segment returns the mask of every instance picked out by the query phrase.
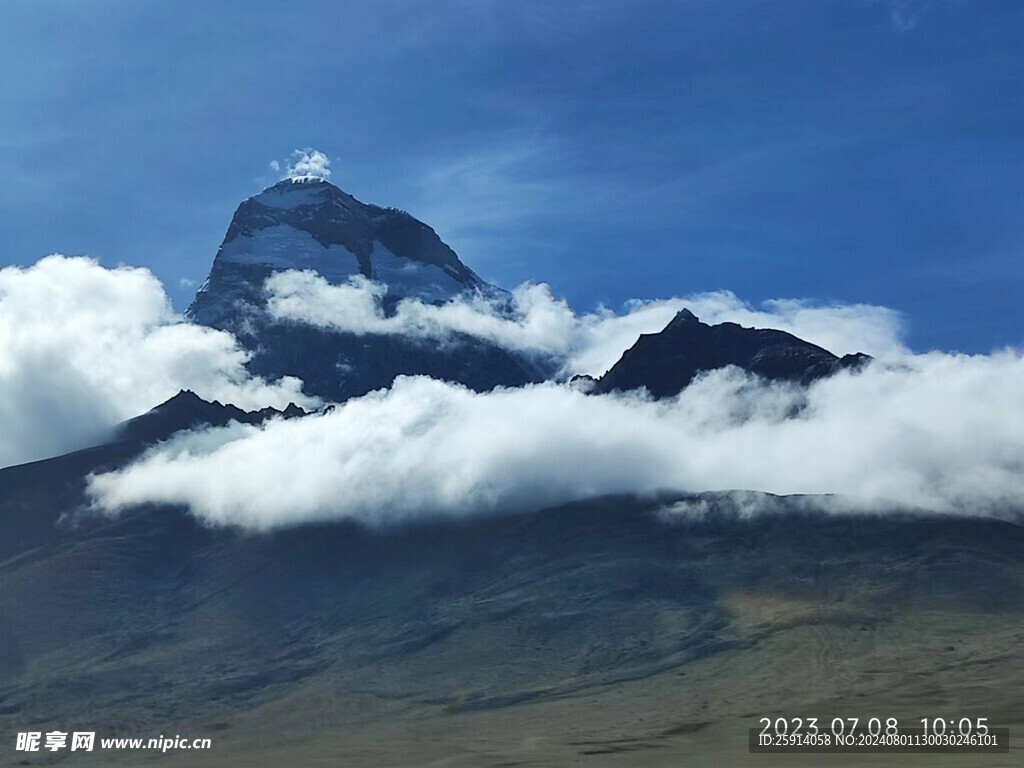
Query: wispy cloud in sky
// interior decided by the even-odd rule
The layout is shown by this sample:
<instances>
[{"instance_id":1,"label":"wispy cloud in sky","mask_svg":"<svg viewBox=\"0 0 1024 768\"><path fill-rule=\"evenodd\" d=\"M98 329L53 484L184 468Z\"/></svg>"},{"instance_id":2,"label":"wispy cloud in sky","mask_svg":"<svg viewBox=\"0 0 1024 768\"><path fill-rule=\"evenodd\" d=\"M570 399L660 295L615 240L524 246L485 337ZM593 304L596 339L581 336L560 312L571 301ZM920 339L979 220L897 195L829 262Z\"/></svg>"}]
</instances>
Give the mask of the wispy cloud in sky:
<instances>
[{"instance_id":1,"label":"wispy cloud in sky","mask_svg":"<svg viewBox=\"0 0 1024 768\"><path fill-rule=\"evenodd\" d=\"M905 33L915 30L923 21L934 5L934 0L885 0L890 6L890 17L893 27L899 32Z\"/></svg>"},{"instance_id":2,"label":"wispy cloud in sky","mask_svg":"<svg viewBox=\"0 0 1024 768\"><path fill-rule=\"evenodd\" d=\"M458 152L430 158L418 166L412 179L415 186L413 208L417 217L429 223L463 254L476 254L477 260L486 263L491 244L502 234L516 238L523 249L534 247L529 230L541 220L557 217L573 199L583 202L564 168L561 152L537 131L527 136L519 135L512 139L495 138L497 142L473 148L460 147Z\"/></svg>"}]
</instances>

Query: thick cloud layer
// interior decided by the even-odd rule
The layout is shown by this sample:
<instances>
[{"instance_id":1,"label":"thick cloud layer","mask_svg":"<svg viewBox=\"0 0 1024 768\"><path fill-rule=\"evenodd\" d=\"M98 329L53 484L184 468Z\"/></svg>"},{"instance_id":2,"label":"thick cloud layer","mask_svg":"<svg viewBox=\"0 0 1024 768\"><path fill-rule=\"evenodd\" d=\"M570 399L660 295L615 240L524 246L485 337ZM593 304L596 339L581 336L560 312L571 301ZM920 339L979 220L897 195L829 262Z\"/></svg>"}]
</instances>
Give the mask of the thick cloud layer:
<instances>
[{"instance_id":1,"label":"thick cloud layer","mask_svg":"<svg viewBox=\"0 0 1024 768\"><path fill-rule=\"evenodd\" d=\"M53 255L28 268L6 267L0 271L0 434L0 467L56 454L98 441L117 422L140 414L187 387L205 398L231 402L244 408L310 403L296 378L270 383L249 376L244 367L247 357L229 334L184 323L173 311L161 284L149 270L130 268L105 269L92 260Z\"/></svg>"},{"instance_id":2,"label":"thick cloud layer","mask_svg":"<svg viewBox=\"0 0 1024 768\"><path fill-rule=\"evenodd\" d=\"M112 512L149 502L182 504L208 523L264 529L316 520L353 519L381 525L425 515L464 515L529 509L605 493L747 489L783 494L841 494L845 508L879 510L911 507L946 513L1017 515L1024 497L1024 358L1009 351L988 356L912 355L899 344L899 317L880 307L823 307L783 300L752 309L727 292L628 306L626 312L577 315L543 286L523 286L513 293L510 305L477 297L441 307L406 301L390 316L381 310L382 288L362 279L335 287L308 273L285 273L268 282L270 309L282 322L304 322L359 333L408 333L440 338L457 331L485 337L509 347L551 357L566 372L603 372L641 332L656 332L684 305L707 321L784 328L840 353L862 349L883 358L860 373L846 372L805 389L765 384L733 369L709 373L673 400L653 402L640 395L589 396L557 383L481 394L425 378L400 378L394 387L306 418L185 433L120 471L91 478L90 491L97 506ZM115 422L142 412L183 388L246 408L308 402L295 379L269 383L246 374L246 354L228 334L180 322L155 276L138 268L103 269L92 260L52 256L27 269L5 268L0 279L0 465L61 452L99 439Z\"/></svg>"},{"instance_id":3,"label":"thick cloud layer","mask_svg":"<svg viewBox=\"0 0 1024 768\"><path fill-rule=\"evenodd\" d=\"M848 508L880 511L911 506L938 512L1004 515L1019 510L1024 496L1024 359L1015 353L973 357L938 354L905 357L898 365L873 364L860 374L844 373L804 389L760 383L733 369L706 374L673 401L652 402L640 396L586 396L563 385L552 384L481 394L426 378L401 378L392 389L349 402L330 413L255 427L231 427L182 436L122 471L93 478L90 489L98 506L114 511L147 501L185 505L206 522L261 529L316 520L353 519L381 525L421 515L464 515L528 509L613 492L750 489L779 493L841 493Z\"/></svg>"},{"instance_id":4,"label":"thick cloud layer","mask_svg":"<svg viewBox=\"0 0 1024 768\"><path fill-rule=\"evenodd\" d=\"M760 310L750 307L728 292L704 293L693 297L630 303L620 315L609 310L577 315L565 302L555 299L546 284L524 284L513 291L509 302L476 294L438 306L411 299L400 302L393 314L386 315L381 304L387 288L358 275L342 285L332 285L314 272L289 271L276 274L267 281L268 311L279 320L304 323L332 330L360 334L397 334L442 339L455 332L484 338L510 349L550 358L563 375L582 373L598 376L608 370L642 333L654 333L663 329L680 309L688 308L708 324L730 321L750 326L779 328L840 354L863 352L883 357L904 354L900 338L901 324L899 316L887 308L867 305L819 306L796 300L779 300L766 303Z\"/></svg>"}]
</instances>

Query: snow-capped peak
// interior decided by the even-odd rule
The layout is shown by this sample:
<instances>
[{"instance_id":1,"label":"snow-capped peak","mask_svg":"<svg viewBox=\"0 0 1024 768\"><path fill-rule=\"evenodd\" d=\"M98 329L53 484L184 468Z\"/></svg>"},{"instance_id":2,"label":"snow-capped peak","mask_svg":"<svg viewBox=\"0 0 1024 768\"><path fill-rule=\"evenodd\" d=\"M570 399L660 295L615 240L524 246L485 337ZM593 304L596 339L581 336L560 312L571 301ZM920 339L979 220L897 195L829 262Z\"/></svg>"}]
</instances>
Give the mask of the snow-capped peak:
<instances>
[{"instance_id":1,"label":"snow-capped peak","mask_svg":"<svg viewBox=\"0 0 1024 768\"><path fill-rule=\"evenodd\" d=\"M363 203L319 175L292 174L240 204L216 257L209 278L189 309L190 316L202 323L237 331L231 318L249 317L264 304L263 284L273 273L290 270L313 270L333 284L341 284L358 275L384 285L389 302L413 297L430 303L446 301L470 289L501 293L474 274L430 227L403 211ZM309 166L316 151L309 151L290 169L298 171Z\"/></svg>"}]
</instances>

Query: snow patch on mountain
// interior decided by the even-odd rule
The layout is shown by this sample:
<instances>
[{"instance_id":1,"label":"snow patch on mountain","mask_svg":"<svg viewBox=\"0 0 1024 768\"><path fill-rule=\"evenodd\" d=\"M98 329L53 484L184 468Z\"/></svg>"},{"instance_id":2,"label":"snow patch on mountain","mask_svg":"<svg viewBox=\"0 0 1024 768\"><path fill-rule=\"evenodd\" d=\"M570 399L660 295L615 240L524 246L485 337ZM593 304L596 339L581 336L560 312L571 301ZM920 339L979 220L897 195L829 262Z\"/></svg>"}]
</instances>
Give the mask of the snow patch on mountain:
<instances>
[{"instance_id":1,"label":"snow patch on mountain","mask_svg":"<svg viewBox=\"0 0 1024 768\"><path fill-rule=\"evenodd\" d=\"M319 243L307 232L285 225L277 225L260 230L256 235L237 237L224 245L219 254L219 258L226 263L268 266L276 270L296 269L300 270L313 269L331 282L339 282L361 272L358 257L342 245L332 244L325 247Z\"/></svg>"},{"instance_id":2,"label":"snow patch on mountain","mask_svg":"<svg viewBox=\"0 0 1024 768\"><path fill-rule=\"evenodd\" d=\"M290 186L276 185L267 189L252 199L268 207L287 210L306 205L315 205L323 202L328 183L324 180L317 178L309 179L294 179Z\"/></svg>"},{"instance_id":3,"label":"snow patch on mountain","mask_svg":"<svg viewBox=\"0 0 1024 768\"><path fill-rule=\"evenodd\" d=\"M465 285L443 268L430 264L425 264L397 256L379 242L375 240L370 258L371 277L375 282L384 284L391 295L416 298L425 302L434 303L449 300L465 291Z\"/></svg>"},{"instance_id":4,"label":"snow patch on mountain","mask_svg":"<svg viewBox=\"0 0 1024 768\"><path fill-rule=\"evenodd\" d=\"M203 324L240 332L240 323L250 323L265 309L264 282L275 273L288 270L314 271L331 285L343 285L359 275L386 286L387 297L392 303L409 297L430 303L446 302L467 292L482 292L492 298L504 293L477 277L429 227L401 210L365 204L320 177L289 177L243 202L237 209L210 274L186 314Z\"/></svg>"}]
</instances>

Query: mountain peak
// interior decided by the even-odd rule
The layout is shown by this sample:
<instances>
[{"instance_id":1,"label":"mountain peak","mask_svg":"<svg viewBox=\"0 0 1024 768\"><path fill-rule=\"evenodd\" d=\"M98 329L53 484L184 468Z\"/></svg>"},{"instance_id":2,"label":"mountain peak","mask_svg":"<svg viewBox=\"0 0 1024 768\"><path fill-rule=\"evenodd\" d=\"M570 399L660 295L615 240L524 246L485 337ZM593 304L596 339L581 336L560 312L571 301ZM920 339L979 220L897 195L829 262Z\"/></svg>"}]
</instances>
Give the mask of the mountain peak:
<instances>
[{"instance_id":1,"label":"mountain peak","mask_svg":"<svg viewBox=\"0 0 1024 768\"><path fill-rule=\"evenodd\" d=\"M324 184L337 187L325 177L313 175L301 175L299 176L287 176L274 184L270 187L291 186L307 184L313 185Z\"/></svg>"},{"instance_id":2,"label":"mountain peak","mask_svg":"<svg viewBox=\"0 0 1024 768\"><path fill-rule=\"evenodd\" d=\"M317 206L331 203L335 198L342 198L354 202L359 201L326 179L310 176L283 179L266 188L261 192L243 202L239 209L249 203L255 202L261 205L279 209L291 209L303 206Z\"/></svg>"},{"instance_id":3,"label":"mountain peak","mask_svg":"<svg viewBox=\"0 0 1024 768\"><path fill-rule=\"evenodd\" d=\"M327 184L333 186L326 178L314 175L302 175L300 176L289 176L279 182L278 185L288 184L292 185L301 184Z\"/></svg>"},{"instance_id":4,"label":"mountain peak","mask_svg":"<svg viewBox=\"0 0 1024 768\"><path fill-rule=\"evenodd\" d=\"M266 282L273 274L292 270L313 271L330 284L342 286L358 275L385 286L379 310L387 312L404 298L439 305L464 295L481 293L498 299L505 292L477 277L431 227L402 210L364 203L321 177L296 176L289 167L289 176L239 204L206 280L186 313L196 323L231 332L252 354L250 369L259 375L271 377L286 375L302 378L306 392L336 401L390 385L397 374L426 375L457 381L476 389L527 383L540 375L532 362L490 343L467 338L441 349L426 349L421 340L352 334L281 321L269 311Z\"/></svg>"},{"instance_id":5,"label":"mountain peak","mask_svg":"<svg viewBox=\"0 0 1024 768\"><path fill-rule=\"evenodd\" d=\"M690 323L700 323L699 319L693 312L686 308L683 308L678 312L670 322L669 327Z\"/></svg>"},{"instance_id":6,"label":"mountain peak","mask_svg":"<svg viewBox=\"0 0 1024 768\"><path fill-rule=\"evenodd\" d=\"M768 380L796 382L806 384L845 369L857 370L871 360L869 356L861 354L838 357L827 350L781 330L749 328L730 322L711 325L701 322L689 309L682 309L660 333L643 335L599 381L591 390L598 393L645 388L655 397L668 397L679 394L700 372L735 366Z\"/></svg>"},{"instance_id":7,"label":"mountain peak","mask_svg":"<svg viewBox=\"0 0 1024 768\"><path fill-rule=\"evenodd\" d=\"M447 301L466 291L497 292L467 267L433 229L401 210L364 203L318 175L291 175L242 202L236 210L215 260L209 277L187 312L197 322L237 333L249 326L252 315L265 307L264 281L277 271L313 270L332 284L343 284L356 274L386 285L388 302L410 297L433 303Z\"/></svg>"},{"instance_id":8,"label":"mountain peak","mask_svg":"<svg viewBox=\"0 0 1024 768\"><path fill-rule=\"evenodd\" d=\"M330 158L324 153L311 147L304 149L296 149L292 154L293 162L286 164L286 174L284 180L296 183L307 183L326 182L332 174ZM273 168L280 169L280 164L276 161L271 164Z\"/></svg>"},{"instance_id":9,"label":"mountain peak","mask_svg":"<svg viewBox=\"0 0 1024 768\"><path fill-rule=\"evenodd\" d=\"M122 441L135 441L151 444L167 438L176 432L205 425L214 426L223 426L233 421L246 424L257 424L276 416L291 418L307 413L293 402L283 411L268 407L258 411L246 411L230 404L223 404L216 400L205 400L190 390L181 390L178 394L143 414L118 425L115 438Z\"/></svg>"}]
</instances>

